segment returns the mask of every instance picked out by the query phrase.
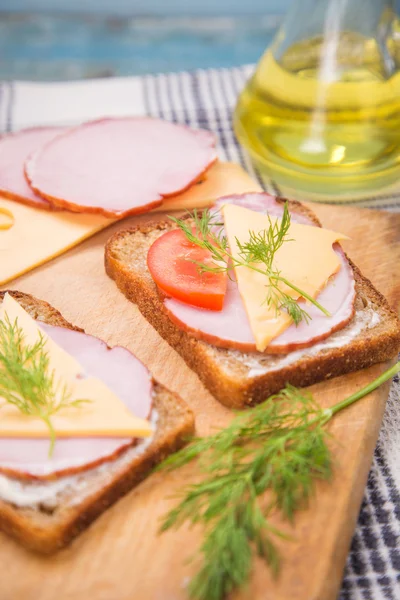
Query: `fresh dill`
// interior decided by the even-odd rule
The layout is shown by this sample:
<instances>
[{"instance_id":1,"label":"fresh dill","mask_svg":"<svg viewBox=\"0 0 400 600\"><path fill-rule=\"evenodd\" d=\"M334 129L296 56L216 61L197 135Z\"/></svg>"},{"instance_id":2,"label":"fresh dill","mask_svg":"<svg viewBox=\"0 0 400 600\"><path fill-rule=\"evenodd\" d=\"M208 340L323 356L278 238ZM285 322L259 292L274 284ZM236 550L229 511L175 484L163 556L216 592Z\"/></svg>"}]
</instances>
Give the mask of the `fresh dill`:
<instances>
[{"instance_id":1,"label":"fresh dill","mask_svg":"<svg viewBox=\"0 0 400 600\"><path fill-rule=\"evenodd\" d=\"M253 552L266 561L276 575L279 571L280 557L276 544L277 538L290 539L285 533L272 525L270 519L276 512L289 522L293 522L296 511L306 506L313 491L316 480L328 480L331 476L333 467L331 454L327 442L329 435L326 425L334 415L374 390L400 370L400 361L363 389L330 408L322 409L308 392L289 385L278 394L245 413L239 413L227 428L209 437L195 439L185 448L164 461L160 468L171 470L181 467L197 458L201 480L182 489L180 503L167 514L162 525L162 531L186 523L203 524L205 537L200 549L203 561L199 571L192 580L189 587L190 596L197 600L222 600L230 592L246 583L250 575Z\"/></svg>"},{"instance_id":2,"label":"fresh dill","mask_svg":"<svg viewBox=\"0 0 400 600\"><path fill-rule=\"evenodd\" d=\"M18 324L18 318L12 324L6 314L4 320L0 320L0 399L14 406L22 413L43 420L49 431L50 438L49 457L53 453L56 436L51 418L54 414L67 407L78 407L87 400L71 400L71 394L66 385L56 381L56 374L49 366L49 359L44 338L41 334L33 345L25 343L25 334Z\"/></svg>"},{"instance_id":3,"label":"fresh dill","mask_svg":"<svg viewBox=\"0 0 400 600\"><path fill-rule=\"evenodd\" d=\"M218 214L205 210L200 213L195 210L189 214L189 219L179 219L171 216L170 218L182 231L190 242L210 252L211 258L214 264L196 262L200 272L229 273L236 267L244 266L262 274L268 278L267 291L265 301L266 305L275 307L277 316L282 309L290 316L296 326L303 320L308 323L311 318L298 301L282 289L282 283L293 290L301 297L309 301L327 316L331 316L329 312L307 293L296 286L283 276L274 266L274 261L276 254L283 244L292 241L287 237L291 221L287 203L285 203L282 219L273 222L269 216L269 228L258 233L249 231L249 240L245 243L241 243L236 237L236 242L238 249L238 256L233 256L229 250L227 239L223 232L223 224L219 220Z\"/></svg>"}]
</instances>

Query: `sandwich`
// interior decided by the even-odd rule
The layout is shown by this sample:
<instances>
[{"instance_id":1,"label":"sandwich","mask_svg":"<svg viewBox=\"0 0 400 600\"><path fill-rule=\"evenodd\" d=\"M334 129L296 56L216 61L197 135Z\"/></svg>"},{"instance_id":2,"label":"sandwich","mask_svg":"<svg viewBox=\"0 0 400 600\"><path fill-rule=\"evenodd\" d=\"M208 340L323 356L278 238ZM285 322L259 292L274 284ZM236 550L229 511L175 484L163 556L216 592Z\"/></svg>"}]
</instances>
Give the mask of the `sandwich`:
<instances>
[{"instance_id":1,"label":"sandwich","mask_svg":"<svg viewBox=\"0 0 400 600\"><path fill-rule=\"evenodd\" d=\"M47 554L55 552L70 542L102 513L143 479L159 461L182 446L193 430L195 421L191 412L180 398L152 379L146 367L127 350L121 347L110 348L103 342L67 322L58 311L45 302L20 292L0 292L0 397L2 418L0 424L0 529L15 538L28 549Z\"/></svg>"},{"instance_id":2,"label":"sandwich","mask_svg":"<svg viewBox=\"0 0 400 600\"><path fill-rule=\"evenodd\" d=\"M339 242L347 236L323 229L313 212L299 203L261 193L220 198L210 210L188 214L183 219L168 218L117 232L108 241L105 251L105 270L129 300L137 304L140 311L159 333L182 357L216 399L230 408L241 408L261 401L284 387L286 383L302 387L367 367L393 357L400 346L400 323L385 299L344 253Z\"/></svg>"}]
</instances>

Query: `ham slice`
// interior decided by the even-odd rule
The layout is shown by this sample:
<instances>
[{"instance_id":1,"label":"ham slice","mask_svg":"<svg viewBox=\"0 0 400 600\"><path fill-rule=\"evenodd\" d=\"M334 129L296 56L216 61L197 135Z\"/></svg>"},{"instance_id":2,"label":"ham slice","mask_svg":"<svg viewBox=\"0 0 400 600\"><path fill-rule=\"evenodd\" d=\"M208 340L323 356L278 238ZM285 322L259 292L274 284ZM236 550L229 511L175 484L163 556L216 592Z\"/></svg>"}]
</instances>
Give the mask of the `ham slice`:
<instances>
[{"instance_id":1,"label":"ham slice","mask_svg":"<svg viewBox=\"0 0 400 600\"><path fill-rule=\"evenodd\" d=\"M263 214L268 214L272 217L281 217L283 213L283 208L282 204L278 202L276 197L267 193L261 192L250 192L252 193L238 194L221 197L215 202L211 210L218 211L222 209L223 205L228 203L238 205ZM305 216L300 213L292 213L291 217L294 222L307 225L315 225L315 223Z\"/></svg>"},{"instance_id":2,"label":"ham slice","mask_svg":"<svg viewBox=\"0 0 400 600\"><path fill-rule=\"evenodd\" d=\"M293 324L270 343L264 353L268 354L287 353L294 350L309 347L329 336L333 332L344 327L351 319L354 312L355 286L353 272L340 246L336 243L335 248L341 262L341 268L318 296L318 301L332 314L329 318L311 304L306 309L312 318L309 324L302 321L297 327ZM256 345L236 282L229 281L223 309L219 312L193 307L172 298L165 298L164 304L170 319L180 327L197 338L219 347L236 349L246 352L256 352ZM254 193L220 199L214 206L214 210L218 210L224 204L231 202L245 206L253 210L279 217L283 211L283 206L270 194ZM292 212L291 217L294 222L316 225L305 216Z\"/></svg>"},{"instance_id":3,"label":"ham slice","mask_svg":"<svg viewBox=\"0 0 400 600\"><path fill-rule=\"evenodd\" d=\"M26 163L26 174L34 190L53 204L76 212L99 213L112 219L147 211L160 205L165 197L173 196L186 189L200 178L216 159L215 138L209 131L197 130L152 118L122 118L118 119L104 119L84 124L62 134L34 154Z\"/></svg>"},{"instance_id":4,"label":"ham slice","mask_svg":"<svg viewBox=\"0 0 400 600\"><path fill-rule=\"evenodd\" d=\"M8 198L39 208L50 210L54 207L47 201L35 193L29 185L24 174L24 166L25 162L30 155L44 144L48 142L65 129L57 127L42 127L22 130L18 132L4 135L0 139L0 194Z\"/></svg>"},{"instance_id":5,"label":"ham slice","mask_svg":"<svg viewBox=\"0 0 400 600\"><path fill-rule=\"evenodd\" d=\"M134 445L137 441L130 438L110 438L92 437L90 438L64 438L56 440L53 455L49 458L49 441L45 439L20 439L0 438L0 472L20 478L44 479L62 475L67 475L88 469L115 458L126 449ZM147 368L127 350L121 347L109 349L104 342L94 337L64 328L56 327L40 323L41 327L55 342L79 361L87 373L102 380L137 417L149 418L152 405L152 381Z\"/></svg>"}]
</instances>

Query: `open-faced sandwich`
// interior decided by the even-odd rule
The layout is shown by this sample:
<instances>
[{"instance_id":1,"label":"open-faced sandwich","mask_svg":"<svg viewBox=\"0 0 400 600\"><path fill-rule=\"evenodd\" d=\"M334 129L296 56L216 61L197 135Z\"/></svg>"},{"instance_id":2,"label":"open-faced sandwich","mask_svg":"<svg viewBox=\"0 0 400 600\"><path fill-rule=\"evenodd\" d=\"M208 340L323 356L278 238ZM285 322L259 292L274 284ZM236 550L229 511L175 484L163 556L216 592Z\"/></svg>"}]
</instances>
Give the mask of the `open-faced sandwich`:
<instances>
[{"instance_id":1,"label":"open-faced sandwich","mask_svg":"<svg viewBox=\"0 0 400 600\"><path fill-rule=\"evenodd\" d=\"M105 260L106 270L124 294L137 305L147 319L198 375L210 392L221 402L230 407L239 407L263 400L289 383L298 386L304 386L366 367L394 356L400 346L400 328L398 319L383 297L346 256L338 242L346 236L322 228L314 214L301 204L259 193L220 198L211 210L189 215L179 220L173 218L121 231L112 236L106 247Z\"/></svg>"},{"instance_id":2,"label":"open-faced sandwich","mask_svg":"<svg viewBox=\"0 0 400 600\"><path fill-rule=\"evenodd\" d=\"M72 540L98 516L148 474L152 467L170 453L178 449L192 432L194 424L193 415L180 398L152 379L146 367L127 350L121 347L109 348L100 340L71 325L49 304L18 292L0 292L0 529L13 536L28 548L44 553L54 552Z\"/></svg>"}]
</instances>

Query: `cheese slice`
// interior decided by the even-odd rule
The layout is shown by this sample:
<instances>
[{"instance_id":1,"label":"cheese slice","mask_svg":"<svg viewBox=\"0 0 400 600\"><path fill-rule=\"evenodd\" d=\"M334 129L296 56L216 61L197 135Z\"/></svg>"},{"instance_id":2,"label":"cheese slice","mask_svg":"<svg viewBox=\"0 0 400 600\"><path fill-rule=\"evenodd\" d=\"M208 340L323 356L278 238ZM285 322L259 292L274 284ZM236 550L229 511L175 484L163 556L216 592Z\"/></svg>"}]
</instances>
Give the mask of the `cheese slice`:
<instances>
[{"instance_id":1,"label":"cheese slice","mask_svg":"<svg viewBox=\"0 0 400 600\"><path fill-rule=\"evenodd\" d=\"M11 228L13 226L14 222L14 218L13 213L9 210L4 208L0 208L0 230L7 230Z\"/></svg>"},{"instance_id":2,"label":"cheese slice","mask_svg":"<svg viewBox=\"0 0 400 600\"><path fill-rule=\"evenodd\" d=\"M11 280L65 252L69 249L108 226L114 221L99 215L69 213L65 211L46 211L19 203L0 196L0 212L9 214L8 222L13 225L5 230L1 227L2 217L0 213L0 286Z\"/></svg>"},{"instance_id":3,"label":"cheese slice","mask_svg":"<svg viewBox=\"0 0 400 600\"><path fill-rule=\"evenodd\" d=\"M196 208L205 208L213 204L217 198L224 196L253 192L263 192L261 186L251 178L249 174L239 165L234 163L217 161L206 173L204 178L184 192L166 199L162 205L154 210L156 211L177 210L190 210Z\"/></svg>"},{"instance_id":4,"label":"cheese slice","mask_svg":"<svg viewBox=\"0 0 400 600\"><path fill-rule=\"evenodd\" d=\"M49 359L49 372L54 371L59 398L64 385L71 394L70 400L84 399L89 401L77 407L67 406L51 416L51 421L57 437L147 437L153 434L153 428L148 421L135 416L112 391L100 380L90 376L86 376L80 363L59 346L39 327L37 322L7 293L0 307L0 322L6 323L8 319L11 324L16 322L23 331L25 344L33 345L42 336ZM2 399L0 394L0 437L49 438L48 426L41 419L21 413L16 407Z\"/></svg>"},{"instance_id":5,"label":"cheese slice","mask_svg":"<svg viewBox=\"0 0 400 600\"><path fill-rule=\"evenodd\" d=\"M341 262L332 247L332 244L348 237L342 234L317 227L291 223L285 242L276 253L273 265L276 270L291 283L315 299L326 284L329 278L339 270ZM257 350L263 352L271 341L289 327L293 321L285 311L278 313L273 305L268 306L265 302L269 280L267 276L244 266L238 266L235 270L238 286L255 340ZM239 251L236 239L242 244L249 241L251 231L257 233L270 229L270 222L268 216L234 204L228 204L223 207L225 228L232 255L239 259ZM286 285L279 285L283 291L298 300L301 296ZM272 225L278 220L274 217L270 217Z\"/></svg>"}]
</instances>

